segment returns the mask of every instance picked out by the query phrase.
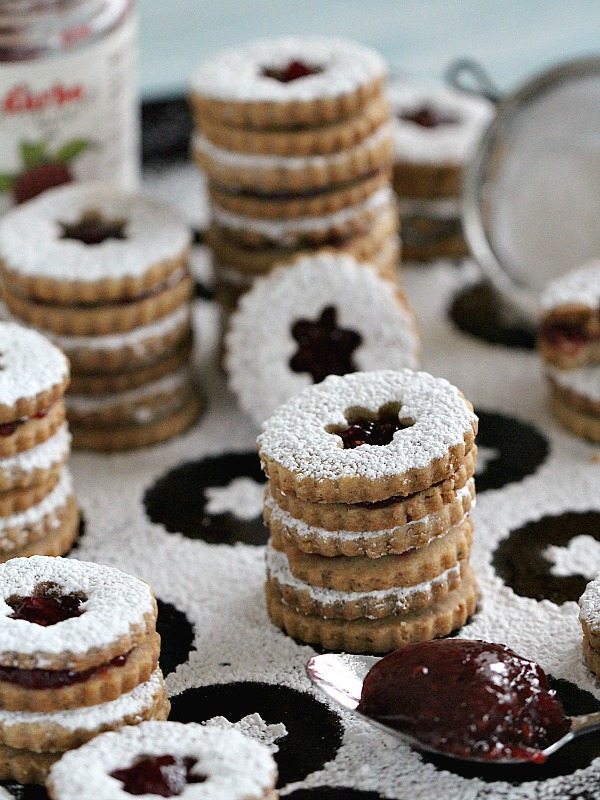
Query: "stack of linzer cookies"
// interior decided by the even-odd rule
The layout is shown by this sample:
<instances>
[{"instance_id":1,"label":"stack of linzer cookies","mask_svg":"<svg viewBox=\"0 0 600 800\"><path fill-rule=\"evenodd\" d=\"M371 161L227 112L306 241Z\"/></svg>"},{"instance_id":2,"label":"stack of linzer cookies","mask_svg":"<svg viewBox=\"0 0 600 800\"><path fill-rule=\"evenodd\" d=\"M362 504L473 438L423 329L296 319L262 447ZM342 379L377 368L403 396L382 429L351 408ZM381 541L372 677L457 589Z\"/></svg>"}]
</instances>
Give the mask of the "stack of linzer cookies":
<instances>
[{"instance_id":1,"label":"stack of linzer cookies","mask_svg":"<svg viewBox=\"0 0 600 800\"><path fill-rule=\"evenodd\" d=\"M405 369L329 377L283 404L264 425L258 440L261 462L269 479L263 513L271 536L267 552L267 598L269 614L276 625L304 642L352 652L385 652L407 643L446 635L462 626L477 607L477 586L469 561L473 531L470 512L475 496L474 478L477 420L470 404L453 385L426 373Z\"/></svg>"},{"instance_id":2,"label":"stack of linzer cookies","mask_svg":"<svg viewBox=\"0 0 600 800\"><path fill-rule=\"evenodd\" d=\"M185 430L199 415L199 399L189 368L192 340L190 309L192 282L188 271L189 229L173 209L141 196L131 195L103 184L68 185L48 192L8 213L0 225L0 273L3 285L3 299L12 318L37 328L54 341L67 355L71 363L72 377L67 409L75 446L102 450L118 450L154 443Z\"/></svg>"},{"instance_id":3,"label":"stack of linzer cookies","mask_svg":"<svg viewBox=\"0 0 600 800\"><path fill-rule=\"evenodd\" d=\"M71 440L65 421L64 394L69 381L68 363L63 354L38 333L14 324L0 322L0 561L33 554L61 555L70 549L78 534L79 514L73 493L71 476L66 463L69 457Z\"/></svg>"},{"instance_id":4,"label":"stack of linzer cookies","mask_svg":"<svg viewBox=\"0 0 600 800\"><path fill-rule=\"evenodd\" d=\"M215 255L218 297L224 310L230 310L255 277L296 256L324 247L347 251L358 259L370 262L383 273L394 278L398 259L397 212L390 185L393 152L390 107L385 95L387 69L381 56L356 43L336 38L306 37L260 41L220 54L200 67L191 84L191 103L198 129L193 141L193 155L208 176L213 218L208 238Z\"/></svg>"}]
</instances>

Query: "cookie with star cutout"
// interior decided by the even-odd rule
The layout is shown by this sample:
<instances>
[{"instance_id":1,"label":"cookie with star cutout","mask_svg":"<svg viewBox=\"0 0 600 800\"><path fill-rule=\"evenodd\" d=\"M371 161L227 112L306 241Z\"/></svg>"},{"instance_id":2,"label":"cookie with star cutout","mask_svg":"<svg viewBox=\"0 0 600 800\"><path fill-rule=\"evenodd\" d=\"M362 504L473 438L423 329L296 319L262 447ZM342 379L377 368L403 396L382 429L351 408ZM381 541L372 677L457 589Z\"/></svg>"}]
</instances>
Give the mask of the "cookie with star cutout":
<instances>
[{"instance_id":1,"label":"cookie with star cutout","mask_svg":"<svg viewBox=\"0 0 600 800\"><path fill-rule=\"evenodd\" d=\"M230 386L237 396L241 407L257 423L262 422L285 400L314 383L318 383L331 374L339 375L379 367L393 369L416 366L419 356L419 340L413 313L398 287L378 275L370 265L358 262L348 255L324 252L308 257L304 257L257 280L240 301L237 311L232 315L227 336L225 361Z\"/></svg>"}]
</instances>

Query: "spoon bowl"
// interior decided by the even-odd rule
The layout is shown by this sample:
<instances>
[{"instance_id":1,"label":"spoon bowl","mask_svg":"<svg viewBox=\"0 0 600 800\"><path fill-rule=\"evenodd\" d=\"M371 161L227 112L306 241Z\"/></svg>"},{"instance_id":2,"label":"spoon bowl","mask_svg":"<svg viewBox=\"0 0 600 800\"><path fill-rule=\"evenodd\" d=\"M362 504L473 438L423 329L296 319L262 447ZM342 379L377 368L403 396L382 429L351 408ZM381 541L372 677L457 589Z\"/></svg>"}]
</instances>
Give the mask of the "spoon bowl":
<instances>
[{"instance_id":1,"label":"spoon bowl","mask_svg":"<svg viewBox=\"0 0 600 800\"><path fill-rule=\"evenodd\" d=\"M544 761L578 736L600 730L600 712L592 713L568 718L570 722L570 730L563 736L540 752L539 760L511 758L500 758L488 759L475 756L465 757L436 749L426 742L422 742L409 734L366 716L357 711L361 695L363 682L369 671L380 659L374 656L332 653L315 656L308 661L306 668L309 679L318 688L332 701L362 720L409 745L415 750L462 761L484 763L488 765L497 764L511 765L544 763Z\"/></svg>"}]
</instances>

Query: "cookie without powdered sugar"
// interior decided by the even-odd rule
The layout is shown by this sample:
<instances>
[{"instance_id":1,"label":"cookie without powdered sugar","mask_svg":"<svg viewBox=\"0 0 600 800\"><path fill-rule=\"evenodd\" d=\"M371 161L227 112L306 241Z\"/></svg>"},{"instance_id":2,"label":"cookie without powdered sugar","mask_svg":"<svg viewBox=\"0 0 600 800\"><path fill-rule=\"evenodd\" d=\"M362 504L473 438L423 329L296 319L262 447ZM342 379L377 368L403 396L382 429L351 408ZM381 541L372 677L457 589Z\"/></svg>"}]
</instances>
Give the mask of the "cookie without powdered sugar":
<instances>
[{"instance_id":1,"label":"cookie without powdered sugar","mask_svg":"<svg viewBox=\"0 0 600 800\"><path fill-rule=\"evenodd\" d=\"M305 389L279 407L263 425L263 431L258 438L259 453L264 470L275 488L313 502L348 503L383 500L420 491L451 476L458 469L473 446L477 428L477 419L470 404L457 388L444 379L409 369L353 373L343 376L331 375L321 383Z\"/></svg>"}]
</instances>

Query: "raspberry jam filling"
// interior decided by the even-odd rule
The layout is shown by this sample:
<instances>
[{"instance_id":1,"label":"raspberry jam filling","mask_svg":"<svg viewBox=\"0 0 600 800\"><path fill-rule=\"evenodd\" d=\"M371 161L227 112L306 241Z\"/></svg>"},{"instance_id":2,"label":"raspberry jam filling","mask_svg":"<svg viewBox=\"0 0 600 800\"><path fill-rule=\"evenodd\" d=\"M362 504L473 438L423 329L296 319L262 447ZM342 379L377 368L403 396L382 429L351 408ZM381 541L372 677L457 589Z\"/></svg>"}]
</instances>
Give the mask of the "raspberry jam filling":
<instances>
[{"instance_id":1,"label":"raspberry jam filling","mask_svg":"<svg viewBox=\"0 0 600 800\"><path fill-rule=\"evenodd\" d=\"M61 239L68 239L77 240L87 245L98 245L109 239L123 240L127 238L125 232L126 221L122 219L112 220L106 219L99 211L89 210L84 212L79 220L74 223L58 223L62 229Z\"/></svg>"},{"instance_id":2,"label":"raspberry jam filling","mask_svg":"<svg viewBox=\"0 0 600 800\"><path fill-rule=\"evenodd\" d=\"M123 667L127 662L129 654L125 654L116 657L109 662L83 671L77 672L70 670L53 670L35 669L27 670L16 667L6 667L0 666L0 680L17 685L26 689L53 689L84 682L95 676L105 674L111 667Z\"/></svg>"},{"instance_id":3,"label":"raspberry jam filling","mask_svg":"<svg viewBox=\"0 0 600 800\"><path fill-rule=\"evenodd\" d=\"M424 744L442 752L465 758L520 760L542 763L546 758L541 751L567 733L571 725L539 665L519 656L504 646L487 642L447 639L408 645L378 661L364 680L358 712L411 735Z\"/></svg>"},{"instance_id":4,"label":"raspberry jam filling","mask_svg":"<svg viewBox=\"0 0 600 800\"><path fill-rule=\"evenodd\" d=\"M444 114L431 106L425 105L414 110L402 113L398 115L401 120L407 121L424 128L432 129L444 125L457 124L458 120L453 116Z\"/></svg>"},{"instance_id":5,"label":"raspberry jam filling","mask_svg":"<svg viewBox=\"0 0 600 800\"><path fill-rule=\"evenodd\" d=\"M300 60L292 60L282 68L266 67L262 69L262 76L276 80L281 83L289 83L304 77L318 74L323 72L323 68L316 65L310 65Z\"/></svg>"},{"instance_id":6,"label":"raspberry jam filling","mask_svg":"<svg viewBox=\"0 0 600 800\"><path fill-rule=\"evenodd\" d=\"M317 320L299 319L292 325L291 334L298 344L298 348L289 363L291 370L297 373L307 372L312 376L313 382L318 383L330 374L343 375L357 370L353 361L353 354L362 341L361 335L354 330L338 327L336 319L337 311L334 306L326 306Z\"/></svg>"},{"instance_id":7,"label":"raspberry jam filling","mask_svg":"<svg viewBox=\"0 0 600 800\"><path fill-rule=\"evenodd\" d=\"M567 320L551 320L543 324L540 331L540 336L542 340L548 347L559 350L569 355L574 355L586 345L600 339L600 328L596 331L590 329L590 320L586 318Z\"/></svg>"},{"instance_id":8,"label":"raspberry jam filling","mask_svg":"<svg viewBox=\"0 0 600 800\"><path fill-rule=\"evenodd\" d=\"M409 418L403 419L399 417L400 405L393 403L382 407L373 415L363 409L349 409L345 414L348 423L348 427L337 427L328 428L328 432L339 436L342 440L344 449L352 449L362 445L383 446L390 444L396 432L406 429L414 425L414 421Z\"/></svg>"},{"instance_id":9,"label":"raspberry jam filling","mask_svg":"<svg viewBox=\"0 0 600 800\"><path fill-rule=\"evenodd\" d=\"M129 768L117 770L111 773L112 777L122 782L124 791L132 795L155 795L161 797L171 797L181 795L188 784L204 783L208 777L201 774L192 774L191 771L197 762L195 758L166 755L162 756L144 756Z\"/></svg>"},{"instance_id":10,"label":"raspberry jam filling","mask_svg":"<svg viewBox=\"0 0 600 800\"><path fill-rule=\"evenodd\" d=\"M9 619L22 620L45 627L54 625L68 619L81 616L84 611L80 606L88 598L82 593L76 593L62 594L59 586L53 583L37 585L33 595L24 597L16 596L8 598L6 602L13 610L13 614L9 615Z\"/></svg>"},{"instance_id":11,"label":"raspberry jam filling","mask_svg":"<svg viewBox=\"0 0 600 800\"><path fill-rule=\"evenodd\" d=\"M4 423L0 423L0 437L8 437L14 434L19 427L27 422L31 419L41 419L47 416L49 409L42 409L31 417L25 417L12 421Z\"/></svg>"}]
</instances>

